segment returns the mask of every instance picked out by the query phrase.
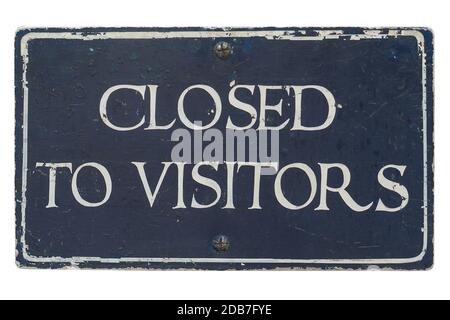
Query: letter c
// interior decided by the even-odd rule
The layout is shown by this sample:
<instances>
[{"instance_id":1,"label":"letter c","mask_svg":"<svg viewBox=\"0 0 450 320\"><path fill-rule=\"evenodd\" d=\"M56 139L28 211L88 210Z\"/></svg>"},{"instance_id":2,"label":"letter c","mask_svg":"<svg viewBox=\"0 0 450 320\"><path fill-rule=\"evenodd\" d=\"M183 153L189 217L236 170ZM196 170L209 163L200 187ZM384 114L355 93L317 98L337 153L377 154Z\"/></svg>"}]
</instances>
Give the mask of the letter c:
<instances>
[{"instance_id":1,"label":"letter c","mask_svg":"<svg viewBox=\"0 0 450 320\"><path fill-rule=\"evenodd\" d=\"M143 116L140 122L136 125L132 127L120 127L113 124L109 119L107 113L107 106L110 95L116 91L124 89L133 90L137 92L141 95L144 100L145 97L146 86L124 85L118 85L113 87L112 87L105 92L101 99L99 111L100 111L100 116L103 121L106 125L114 130L119 131L131 131L136 129L142 126L145 122L145 116Z\"/></svg>"}]
</instances>

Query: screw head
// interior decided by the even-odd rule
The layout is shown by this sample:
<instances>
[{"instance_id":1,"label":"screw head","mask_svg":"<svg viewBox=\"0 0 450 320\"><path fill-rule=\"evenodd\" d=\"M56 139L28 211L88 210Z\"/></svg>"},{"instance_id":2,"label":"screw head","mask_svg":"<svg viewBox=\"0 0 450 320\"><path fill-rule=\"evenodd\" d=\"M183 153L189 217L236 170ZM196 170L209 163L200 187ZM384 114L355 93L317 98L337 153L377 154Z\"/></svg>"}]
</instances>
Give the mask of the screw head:
<instances>
[{"instance_id":1,"label":"screw head","mask_svg":"<svg viewBox=\"0 0 450 320\"><path fill-rule=\"evenodd\" d=\"M214 249L218 252L222 252L220 253L226 252L229 250L231 245L229 240L228 237L227 237L223 235L219 235L215 237L212 242Z\"/></svg>"},{"instance_id":2,"label":"screw head","mask_svg":"<svg viewBox=\"0 0 450 320\"><path fill-rule=\"evenodd\" d=\"M223 60L225 60L229 58L233 52L233 49L230 43L221 41L223 42L221 42L217 43L214 48L215 55L219 58Z\"/></svg>"}]
</instances>

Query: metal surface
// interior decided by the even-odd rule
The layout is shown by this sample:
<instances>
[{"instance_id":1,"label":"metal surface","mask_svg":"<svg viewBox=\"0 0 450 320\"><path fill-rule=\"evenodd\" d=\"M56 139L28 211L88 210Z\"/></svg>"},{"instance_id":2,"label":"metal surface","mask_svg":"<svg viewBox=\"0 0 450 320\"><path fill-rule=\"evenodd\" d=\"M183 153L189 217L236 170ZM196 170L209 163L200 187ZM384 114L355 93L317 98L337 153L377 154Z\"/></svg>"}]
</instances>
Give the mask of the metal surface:
<instances>
[{"instance_id":1,"label":"metal surface","mask_svg":"<svg viewBox=\"0 0 450 320\"><path fill-rule=\"evenodd\" d=\"M228 59L231 55L233 51L232 50L232 45L227 42L222 42L224 41L217 43L214 48L215 53L217 57L224 60Z\"/></svg>"},{"instance_id":2,"label":"metal surface","mask_svg":"<svg viewBox=\"0 0 450 320\"><path fill-rule=\"evenodd\" d=\"M215 237L213 241L213 245L215 250L219 252L227 252L230 248L231 245L229 240L226 236L220 235L216 237Z\"/></svg>"},{"instance_id":3,"label":"metal surface","mask_svg":"<svg viewBox=\"0 0 450 320\"><path fill-rule=\"evenodd\" d=\"M255 269L376 269L427 270L433 265L433 40L431 32L425 29L399 29L379 30L355 28L317 29L200 29L97 28L93 29L36 29L19 31L16 38L16 202L17 264L22 267L46 268Z\"/></svg>"}]
</instances>

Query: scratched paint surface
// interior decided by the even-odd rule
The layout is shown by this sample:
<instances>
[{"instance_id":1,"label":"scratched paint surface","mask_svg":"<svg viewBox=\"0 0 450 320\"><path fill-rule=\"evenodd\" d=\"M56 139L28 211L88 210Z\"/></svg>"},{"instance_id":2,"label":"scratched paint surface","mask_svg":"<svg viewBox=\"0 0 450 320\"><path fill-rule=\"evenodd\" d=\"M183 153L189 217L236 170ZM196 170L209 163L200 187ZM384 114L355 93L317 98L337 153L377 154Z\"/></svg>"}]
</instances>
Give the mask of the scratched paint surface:
<instances>
[{"instance_id":1,"label":"scratched paint surface","mask_svg":"<svg viewBox=\"0 0 450 320\"><path fill-rule=\"evenodd\" d=\"M389 36L353 39L366 32L360 29L343 29L344 36L334 36L308 41L295 41L295 37L317 36L318 32L289 30L290 38L255 36L233 36L216 29L220 36L208 36L208 30L147 30L143 29L95 30L81 30L92 38L32 38L27 43L27 56L20 50L22 38L33 34L26 30L18 33L16 45L16 142L17 262L24 267L53 268L73 266L95 268L206 268L210 269L337 268L365 269L371 266L395 269L428 269L433 262L433 206L432 39L429 30L416 31L425 39L421 46L416 36ZM410 200L406 208L396 213L381 213L372 208L362 213L353 212L337 194L328 196L329 212L318 212L319 196L306 208L294 212L279 205L273 194L273 176L262 176L261 181L261 210L250 210L253 194L253 176L250 170L235 176L234 198L236 210L223 210L226 196L213 208L173 210L177 200L177 171L168 171L154 207L150 207L136 169L130 162L144 162L155 170L147 174L153 185L161 172L161 163L169 160L174 143L169 130L117 132L106 127L99 115L99 102L104 92L112 86L125 83L139 85L158 84L158 121L165 125L177 118L177 98L186 87L200 83L213 87L223 99L222 116L214 127L223 131L229 116L243 124L248 122L246 115L226 103L232 82L241 84L270 85L315 84L331 89L339 106L333 124L324 131L308 132L280 131L280 166L301 162L309 165L320 180L320 163L345 163L351 170L351 183L347 191L361 204L382 200L393 208L399 204L398 194L383 189L377 182L377 173L386 164L407 164L407 172L402 177L394 171L388 176L408 187ZM85 163L98 162L108 168L113 182L113 192L107 204L96 208L83 207L74 200L71 187L71 175L63 170L57 174L57 208L46 208L48 198L49 170L35 167L40 162L71 162L75 168ZM124 126L131 125L149 112L135 96L123 93L115 96L110 106L112 117ZM103 179L97 172L88 170L79 176L80 194L93 202L101 200L105 190ZM286 197L306 201L310 188L301 174L287 177L283 182ZM202 202L212 201L211 190L198 185L189 176L193 165L187 165L183 192L188 205L194 192ZM131 32L190 32L188 37L128 39L124 33ZM188 117L202 119L210 117L201 106L209 103L203 96L192 96ZM222 40L232 43L234 54L227 60L218 59L213 52L215 44ZM326 108L317 108L308 112L304 120L310 125L320 123L326 115ZM215 251L211 243L216 235L227 235L231 245L226 252ZM283 117L273 113L265 122L277 125L294 116L293 108L283 107ZM227 176L224 169L204 171L225 189ZM312 94L304 96L305 103L321 106L323 97ZM293 98L281 93L268 98L274 106L282 97L293 105ZM340 186L342 179L340 174L330 173L329 186ZM96 35L109 30L124 35L122 39ZM259 95L242 97L251 105L259 106ZM24 103L27 103L26 132L24 128ZM396 263L417 256L422 254L419 260ZM172 129L183 128L178 119ZM56 33L76 31L51 30ZM25 148L28 156L23 164Z\"/></svg>"}]
</instances>

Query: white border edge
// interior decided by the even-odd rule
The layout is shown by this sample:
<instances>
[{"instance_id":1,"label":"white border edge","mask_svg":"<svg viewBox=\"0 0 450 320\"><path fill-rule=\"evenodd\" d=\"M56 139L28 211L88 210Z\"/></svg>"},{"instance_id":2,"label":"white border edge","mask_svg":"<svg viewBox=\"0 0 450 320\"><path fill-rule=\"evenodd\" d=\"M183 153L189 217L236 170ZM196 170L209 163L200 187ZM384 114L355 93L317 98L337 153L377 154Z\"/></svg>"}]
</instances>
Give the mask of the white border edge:
<instances>
[{"instance_id":1,"label":"white border edge","mask_svg":"<svg viewBox=\"0 0 450 320\"><path fill-rule=\"evenodd\" d=\"M282 30L266 31L262 30L250 31L214 31L210 30L198 31L124 31L106 32L93 35L86 35L74 32L29 32L21 38L20 49L23 60L23 73L22 80L24 109L23 110L23 137L22 196L21 207L22 219L21 223L22 231L21 239L23 259L31 263L60 263L76 265L83 263L94 262L114 264L127 263L221 263L244 264L308 264L361 265L381 265L408 264L422 261L428 249L428 169L427 96L427 84L425 38L421 31L417 29L406 30L402 29L396 30L391 29L388 34L381 33L381 30L365 30L363 34L353 34L347 35L337 30L317 30L318 36L299 36L291 30ZM423 122L424 176L424 207L423 247L419 255L411 258L385 259L266 259L188 258L120 258L78 257L67 258L57 257L38 257L28 254L25 238L26 228L25 220L26 204L27 175L28 109L28 83L26 79L27 67L29 61L28 54L28 42L34 39L69 39L90 40L111 39L140 39L202 37L250 37L258 36L273 40L315 40L338 39L344 36L351 36L350 40L373 39L379 39L402 36L411 36L417 39L419 52L422 56L422 76L423 92L422 96ZM122 36L126 34L126 38Z\"/></svg>"}]
</instances>

